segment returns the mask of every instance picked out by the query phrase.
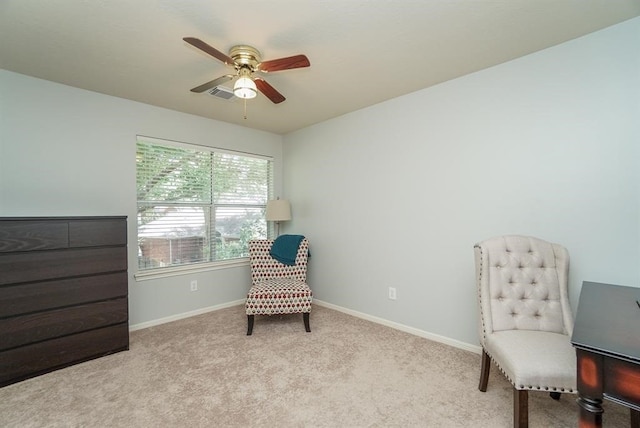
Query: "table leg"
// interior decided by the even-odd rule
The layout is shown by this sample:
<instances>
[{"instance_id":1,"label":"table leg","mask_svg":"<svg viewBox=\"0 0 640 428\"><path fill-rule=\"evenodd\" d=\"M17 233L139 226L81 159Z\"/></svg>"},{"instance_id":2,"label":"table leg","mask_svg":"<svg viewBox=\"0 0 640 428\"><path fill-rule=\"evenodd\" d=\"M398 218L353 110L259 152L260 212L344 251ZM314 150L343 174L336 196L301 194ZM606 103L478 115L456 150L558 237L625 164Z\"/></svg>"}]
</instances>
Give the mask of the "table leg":
<instances>
[{"instance_id":1,"label":"table leg","mask_svg":"<svg viewBox=\"0 0 640 428\"><path fill-rule=\"evenodd\" d=\"M635 409L630 409L630 427L633 428L640 428L640 411L634 410Z\"/></svg>"},{"instance_id":2,"label":"table leg","mask_svg":"<svg viewBox=\"0 0 640 428\"><path fill-rule=\"evenodd\" d=\"M589 428L602 427L602 416L603 412L602 403L602 399L596 399L580 395L577 401L579 408L579 428Z\"/></svg>"}]
</instances>

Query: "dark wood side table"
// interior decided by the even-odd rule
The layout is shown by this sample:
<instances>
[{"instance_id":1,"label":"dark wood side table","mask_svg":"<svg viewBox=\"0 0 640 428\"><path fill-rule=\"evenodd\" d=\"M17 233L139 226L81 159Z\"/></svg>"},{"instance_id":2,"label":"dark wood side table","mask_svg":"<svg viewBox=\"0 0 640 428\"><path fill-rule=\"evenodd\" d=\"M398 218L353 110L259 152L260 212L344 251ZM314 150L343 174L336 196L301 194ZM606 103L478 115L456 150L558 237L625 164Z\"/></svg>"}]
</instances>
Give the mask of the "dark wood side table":
<instances>
[{"instance_id":1,"label":"dark wood side table","mask_svg":"<svg viewBox=\"0 0 640 428\"><path fill-rule=\"evenodd\" d=\"M573 333L571 341L577 352L577 380L579 412L579 427L602 427L602 397L630 408L630 427L640 428L640 303L640 288L628 287L590 282L583 282Z\"/></svg>"}]
</instances>

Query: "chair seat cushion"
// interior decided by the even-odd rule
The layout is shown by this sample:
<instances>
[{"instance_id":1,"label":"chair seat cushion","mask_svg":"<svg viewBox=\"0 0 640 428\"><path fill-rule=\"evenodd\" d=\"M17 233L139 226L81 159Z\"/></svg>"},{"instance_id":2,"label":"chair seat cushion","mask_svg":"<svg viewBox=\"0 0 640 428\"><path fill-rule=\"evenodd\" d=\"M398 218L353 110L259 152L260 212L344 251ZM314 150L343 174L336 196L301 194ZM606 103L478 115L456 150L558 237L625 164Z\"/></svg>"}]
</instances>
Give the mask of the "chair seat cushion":
<instances>
[{"instance_id":1,"label":"chair seat cushion","mask_svg":"<svg viewBox=\"0 0 640 428\"><path fill-rule=\"evenodd\" d=\"M486 336L485 349L516 389L541 390L564 392L576 392L576 353L570 342L570 336L562 334L541 331L525 330L498 331Z\"/></svg>"},{"instance_id":2,"label":"chair seat cushion","mask_svg":"<svg viewBox=\"0 0 640 428\"><path fill-rule=\"evenodd\" d=\"M312 292L307 283L291 278L278 278L263 281L251 287L248 294L246 304L246 315L263 315L282 314L311 312Z\"/></svg>"}]
</instances>

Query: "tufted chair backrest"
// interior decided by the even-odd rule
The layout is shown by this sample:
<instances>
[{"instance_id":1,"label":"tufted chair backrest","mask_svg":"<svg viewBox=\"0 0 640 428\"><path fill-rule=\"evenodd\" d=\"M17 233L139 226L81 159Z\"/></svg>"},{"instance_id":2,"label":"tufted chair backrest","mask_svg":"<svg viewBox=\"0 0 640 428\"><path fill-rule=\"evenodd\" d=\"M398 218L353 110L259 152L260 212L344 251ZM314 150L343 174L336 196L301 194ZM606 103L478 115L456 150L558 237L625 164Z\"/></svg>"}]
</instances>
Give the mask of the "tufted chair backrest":
<instances>
[{"instance_id":1,"label":"tufted chair backrest","mask_svg":"<svg viewBox=\"0 0 640 428\"><path fill-rule=\"evenodd\" d=\"M249 253L251 270L252 284L255 285L265 280L279 278L292 278L306 283L308 248L309 243L306 237L300 243L296 257L295 265L286 265L273 258L270 253L274 240L249 240Z\"/></svg>"},{"instance_id":2,"label":"tufted chair backrest","mask_svg":"<svg viewBox=\"0 0 640 428\"><path fill-rule=\"evenodd\" d=\"M569 255L564 247L532 237L514 235L491 238L474 245L477 283L480 309L480 335L482 339L494 331L519 329L524 330L536 330L560 333L570 335L573 328L573 320L567 294L568 280Z\"/></svg>"}]
</instances>

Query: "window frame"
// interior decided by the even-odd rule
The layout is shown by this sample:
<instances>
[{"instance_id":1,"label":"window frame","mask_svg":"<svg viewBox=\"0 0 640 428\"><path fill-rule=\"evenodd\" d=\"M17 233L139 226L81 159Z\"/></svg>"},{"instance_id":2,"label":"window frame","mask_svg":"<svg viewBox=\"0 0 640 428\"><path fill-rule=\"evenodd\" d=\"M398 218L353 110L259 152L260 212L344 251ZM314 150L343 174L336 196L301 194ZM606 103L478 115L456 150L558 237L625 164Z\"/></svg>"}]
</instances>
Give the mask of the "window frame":
<instances>
[{"instance_id":1,"label":"window frame","mask_svg":"<svg viewBox=\"0 0 640 428\"><path fill-rule=\"evenodd\" d=\"M217 203L212 195L210 204L206 204L214 215L216 207L228 207L232 205L249 208L262 207L265 211L268 200L273 199L275 176L275 162L273 156L226 149L210 146L164 139L142 135L136 135L136 154L138 143L143 143L175 148L208 152L212 154L227 154L240 157L261 159L268 162L267 183L267 197L263 204L230 204L227 202ZM140 268L139 261L140 242L138 218L137 214L140 202L136 191L136 218L135 222L136 228L136 272L133 277L139 281L190 274L207 271L247 266L250 259L246 256L221 260L196 262L144 269ZM274 232L273 225L265 219L267 239L272 237ZM173 206L193 206L193 203L177 203L173 201L166 204ZM216 167L212 166L212 183ZM138 177L138 168L136 164L136 182ZM207 239L211 241L211 231Z\"/></svg>"}]
</instances>

